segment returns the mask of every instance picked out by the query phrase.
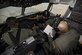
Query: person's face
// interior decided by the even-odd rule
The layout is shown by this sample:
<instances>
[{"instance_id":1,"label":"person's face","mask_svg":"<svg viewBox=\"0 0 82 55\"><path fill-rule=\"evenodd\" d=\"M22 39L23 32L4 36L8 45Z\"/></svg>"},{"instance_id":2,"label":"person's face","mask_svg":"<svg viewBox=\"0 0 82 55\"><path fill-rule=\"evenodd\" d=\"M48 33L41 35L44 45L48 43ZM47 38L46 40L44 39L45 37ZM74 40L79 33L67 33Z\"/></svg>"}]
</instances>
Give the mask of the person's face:
<instances>
[{"instance_id":1,"label":"person's face","mask_svg":"<svg viewBox=\"0 0 82 55\"><path fill-rule=\"evenodd\" d=\"M57 28L59 29L61 33L64 33L68 31L68 25L66 21L61 21L58 26Z\"/></svg>"},{"instance_id":2,"label":"person's face","mask_svg":"<svg viewBox=\"0 0 82 55\"><path fill-rule=\"evenodd\" d=\"M16 26L17 23L14 21L10 21L9 23L8 21L8 26L11 28L17 27Z\"/></svg>"}]
</instances>

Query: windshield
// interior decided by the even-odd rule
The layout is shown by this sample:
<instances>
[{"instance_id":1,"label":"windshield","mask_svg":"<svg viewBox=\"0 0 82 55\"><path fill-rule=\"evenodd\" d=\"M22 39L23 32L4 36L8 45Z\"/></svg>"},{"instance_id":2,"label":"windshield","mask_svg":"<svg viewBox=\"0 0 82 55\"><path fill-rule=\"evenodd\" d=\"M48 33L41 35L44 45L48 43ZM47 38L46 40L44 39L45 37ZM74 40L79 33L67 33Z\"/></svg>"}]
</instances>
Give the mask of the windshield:
<instances>
[{"instance_id":1,"label":"windshield","mask_svg":"<svg viewBox=\"0 0 82 55\"><path fill-rule=\"evenodd\" d=\"M0 23L6 22L4 21L8 18L6 17L11 17L12 16L17 17L18 15L18 18L21 14L21 9L22 11L21 7L15 7L12 6L8 7L0 9ZM60 5L55 5L57 6L54 5L52 10L54 11L55 12L54 13L63 15L61 14L64 13L68 10L69 5L68 7L67 5L65 6L65 4L71 5L69 6L74 7L74 5L76 1L77 0L50 0L50 2L56 3L60 3ZM43 11L47 9L49 3L42 3L34 6L28 7L25 9L25 15L29 15L32 14ZM61 5L61 3L64 4L64 5ZM63 13L62 11L63 9ZM62 7L64 8L61 8ZM61 12L60 13L60 11L61 11ZM52 12L52 13L53 13L53 12Z\"/></svg>"},{"instance_id":2,"label":"windshield","mask_svg":"<svg viewBox=\"0 0 82 55\"><path fill-rule=\"evenodd\" d=\"M58 3L63 4L67 4L71 7L75 7L74 6L76 2L76 0L50 0L51 3Z\"/></svg>"},{"instance_id":3,"label":"windshield","mask_svg":"<svg viewBox=\"0 0 82 55\"><path fill-rule=\"evenodd\" d=\"M15 16L13 17L21 17L21 12L22 8L20 7L15 7L11 6L4 8L0 9L0 23L6 22L4 21L8 18L7 17ZM43 4L34 5L36 6L27 7L25 10L25 15L29 15L32 14L43 11L47 9L49 3L41 3Z\"/></svg>"}]
</instances>

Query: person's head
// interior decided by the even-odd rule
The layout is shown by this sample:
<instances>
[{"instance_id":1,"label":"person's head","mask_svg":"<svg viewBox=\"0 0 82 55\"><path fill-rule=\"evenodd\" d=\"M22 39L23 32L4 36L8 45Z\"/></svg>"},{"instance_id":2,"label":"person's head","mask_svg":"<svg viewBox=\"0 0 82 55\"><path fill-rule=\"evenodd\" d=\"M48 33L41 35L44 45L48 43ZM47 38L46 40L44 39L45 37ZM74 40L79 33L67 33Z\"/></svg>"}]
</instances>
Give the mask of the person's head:
<instances>
[{"instance_id":1,"label":"person's head","mask_svg":"<svg viewBox=\"0 0 82 55\"><path fill-rule=\"evenodd\" d=\"M58 28L61 33L64 33L68 31L68 23L65 21L60 21L60 22L57 28Z\"/></svg>"},{"instance_id":2,"label":"person's head","mask_svg":"<svg viewBox=\"0 0 82 55\"><path fill-rule=\"evenodd\" d=\"M7 25L11 28L18 26L17 25L17 21L16 17L8 17L6 21Z\"/></svg>"}]
</instances>

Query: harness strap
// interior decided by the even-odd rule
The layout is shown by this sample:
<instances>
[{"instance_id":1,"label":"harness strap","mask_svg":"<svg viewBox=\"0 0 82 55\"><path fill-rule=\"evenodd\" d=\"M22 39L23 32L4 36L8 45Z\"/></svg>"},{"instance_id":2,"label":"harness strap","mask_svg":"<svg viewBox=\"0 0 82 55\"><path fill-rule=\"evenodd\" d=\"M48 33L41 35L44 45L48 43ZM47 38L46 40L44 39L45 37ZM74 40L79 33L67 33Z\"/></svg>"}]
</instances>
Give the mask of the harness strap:
<instances>
[{"instance_id":1,"label":"harness strap","mask_svg":"<svg viewBox=\"0 0 82 55\"><path fill-rule=\"evenodd\" d=\"M13 32L8 32L9 36L11 39L14 45L18 44L20 40L20 38L21 28L18 28L18 30L16 36L16 37L11 33Z\"/></svg>"}]
</instances>

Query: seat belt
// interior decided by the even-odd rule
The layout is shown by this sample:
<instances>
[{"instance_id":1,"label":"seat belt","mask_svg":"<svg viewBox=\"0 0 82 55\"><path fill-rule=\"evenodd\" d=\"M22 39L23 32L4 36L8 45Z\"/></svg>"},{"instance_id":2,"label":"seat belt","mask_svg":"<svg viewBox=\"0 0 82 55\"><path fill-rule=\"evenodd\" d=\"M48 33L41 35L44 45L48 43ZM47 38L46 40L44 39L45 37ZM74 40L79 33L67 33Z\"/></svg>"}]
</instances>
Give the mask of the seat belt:
<instances>
[{"instance_id":1,"label":"seat belt","mask_svg":"<svg viewBox=\"0 0 82 55\"><path fill-rule=\"evenodd\" d=\"M8 32L10 38L14 45L18 44L17 43L17 40L16 39L12 34L11 32Z\"/></svg>"},{"instance_id":2,"label":"seat belt","mask_svg":"<svg viewBox=\"0 0 82 55\"><path fill-rule=\"evenodd\" d=\"M16 37L10 32L8 32L9 36L11 39L14 45L17 45L19 43L20 39L21 28L18 28L18 30L16 36Z\"/></svg>"},{"instance_id":3,"label":"seat belt","mask_svg":"<svg viewBox=\"0 0 82 55\"><path fill-rule=\"evenodd\" d=\"M17 34L16 35L17 43L21 42L20 41L21 29L22 28L18 28Z\"/></svg>"}]
</instances>

